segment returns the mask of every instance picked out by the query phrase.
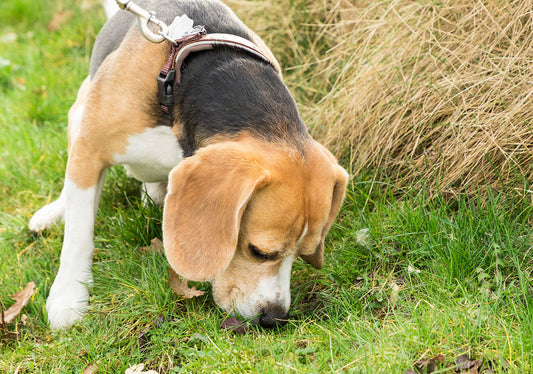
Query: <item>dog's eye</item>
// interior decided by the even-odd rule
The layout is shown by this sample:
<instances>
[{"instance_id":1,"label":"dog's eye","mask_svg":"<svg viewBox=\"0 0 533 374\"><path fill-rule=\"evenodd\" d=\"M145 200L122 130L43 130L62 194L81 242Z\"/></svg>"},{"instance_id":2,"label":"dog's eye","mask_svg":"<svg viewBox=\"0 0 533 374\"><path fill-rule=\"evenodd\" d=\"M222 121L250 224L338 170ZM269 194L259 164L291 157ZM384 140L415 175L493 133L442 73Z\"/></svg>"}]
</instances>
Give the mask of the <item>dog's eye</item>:
<instances>
[{"instance_id":1,"label":"dog's eye","mask_svg":"<svg viewBox=\"0 0 533 374\"><path fill-rule=\"evenodd\" d=\"M276 259L276 254L267 254L263 252L260 251L255 245L251 244L249 244L248 247L251 254L256 258L262 260L273 260L275 257Z\"/></svg>"}]
</instances>

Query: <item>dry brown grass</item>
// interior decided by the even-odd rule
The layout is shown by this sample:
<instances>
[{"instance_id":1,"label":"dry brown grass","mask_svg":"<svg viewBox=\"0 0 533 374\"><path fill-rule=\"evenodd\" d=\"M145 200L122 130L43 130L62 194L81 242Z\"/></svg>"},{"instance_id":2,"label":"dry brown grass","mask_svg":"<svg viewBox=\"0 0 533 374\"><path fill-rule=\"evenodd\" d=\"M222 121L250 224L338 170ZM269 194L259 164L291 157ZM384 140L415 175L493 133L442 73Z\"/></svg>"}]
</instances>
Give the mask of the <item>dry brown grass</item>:
<instances>
[{"instance_id":1,"label":"dry brown grass","mask_svg":"<svg viewBox=\"0 0 533 374\"><path fill-rule=\"evenodd\" d=\"M426 184L432 189L471 193L488 186L495 188L522 187L533 178L533 1L484 1L340 0L313 2L311 6L299 1L277 0L266 2L253 2L252 10L243 17L265 37L285 66L295 66L286 74L290 87L299 95L303 117L312 128L313 134L352 167L354 174L363 169L373 169L401 186ZM233 1L231 5L250 3Z\"/></svg>"}]
</instances>

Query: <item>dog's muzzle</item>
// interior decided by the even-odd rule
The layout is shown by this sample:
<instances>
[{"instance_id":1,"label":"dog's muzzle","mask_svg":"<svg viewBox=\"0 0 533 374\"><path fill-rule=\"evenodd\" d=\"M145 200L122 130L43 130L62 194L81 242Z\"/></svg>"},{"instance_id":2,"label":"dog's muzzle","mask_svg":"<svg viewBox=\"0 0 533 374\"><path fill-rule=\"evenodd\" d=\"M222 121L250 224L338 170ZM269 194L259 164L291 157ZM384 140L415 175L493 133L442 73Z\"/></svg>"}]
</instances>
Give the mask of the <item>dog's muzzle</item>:
<instances>
[{"instance_id":1,"label":"dog's muzzle","mask_svg":"<svg viewBox=\"0 0 533 374\"><path fill-rule=\"evenodd\" d=\"M289 316L288 312L282 307L273 303L269 303L261 309L261 314L257 317L257 321L261 327L266 328L272 328L281 327L287 324Z\"/></svg>"}]
</instances>

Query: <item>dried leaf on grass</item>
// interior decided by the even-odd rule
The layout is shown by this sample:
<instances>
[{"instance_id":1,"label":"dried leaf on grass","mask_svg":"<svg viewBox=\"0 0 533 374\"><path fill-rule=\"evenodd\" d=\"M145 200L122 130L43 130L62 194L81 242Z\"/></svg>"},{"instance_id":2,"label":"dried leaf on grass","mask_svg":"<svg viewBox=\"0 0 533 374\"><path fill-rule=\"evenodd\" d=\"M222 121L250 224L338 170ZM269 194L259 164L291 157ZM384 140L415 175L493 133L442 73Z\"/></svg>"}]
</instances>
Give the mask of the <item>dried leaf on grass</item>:
<instances>
[{"instance_id":1,"label":"dried leaf on grass","mask_svg":"<svg viewBox=\"0 0 533 374\"><path fill-rule=\"evenodd\" d=\"M468 373L477 374L478 372L478 368L481 367L482 362L481 358L477 360L470 360L470 358L467 354L463 354L458 357L456 361L457 369L461 371L469 370L468 371Z\"/></svg>"},{"instance_id":2,"label":"dried leaf on grass","mask_svg":"<svg viewBox=\"0 0 533 374\"><path fill-rule=\"evenodd\" d=\"M6 329L8 328L4 325L2 326L1 327L2 331L0 333L0 340L17 340L19 337L19 333L17 332L13 332Z\"/></svg>"},{"instance_id":3,"label":"dried leaf on grass","mask_svg":"<svg viewBox=\"0 0 533 374\"><path fill-rule=\"evenodd\" d=\"M53 32L58 30L73 17L73 12L69 10L65 11L61 11L54 13L52 20L48 23L47 27L48 31Z\"/></svg>"},{"instance_id":4,"label":"dried leaf on grass","mask_svg":"<svg viewBox=\"0 0 533 374\"><path fill-rule=\"evenodd\" d=\"M205 292L197 290L195 286L191 287L188 286L188 280L184 279L182 280L178 274L171 268L169 268L169 273L168 284L171 288L176 294L185 298L192 298L203 295ZM163 242L157 237L151 240L151 244L140 248L145 252L149 252L164 253L164 249Z\"/></svg>"},{"instance_id":5,"label":"dried leaf on grass","mask_svg":"<svg viewBox=\"0 0 533 374\"><path fill-rule=\"evenodd\" d=\"M236 318L232 317L227 319L222 322L221 327L221 328L237 334L240 335L244 335L250 332L250 327L244 322Z\"/></svg>"},{"instance_id":6,"label":"dried leaf on grass","mask_svg":"<svg viewBox=\"0 0 533 374\"><path fill-rule=\"evenodd\" d=\"M98 367L96 365L92 364L86 366L82 374L94 374L98 371Z\"/></svg>"},{"instance_id":7,"label":"dried leaf on grass","mask_svg":"<svg viewBox=\"0 0 533 374\"><path fill-rule=\"evenodd\" d=\"M15 300L15 304L14 304L2 314L2 323L12 323L15 319L20 313L22 309L29 301L33 295L35 291L35 282L29 282L24 289L11 296Z\"/></svg>"},{"instance_id":8,"label":"dried leaf on grass","mask_svg":"<svg viewBox=\"0 0 533 374\"><path fill-rule=\"evenodd\" d=\"M444 363L444 356L441 354L431 359L427 359L419 360L415 362L415 368L420 371L418 372L429 373L427 374L432 373L438 369L440 364Z\"/></svg>"},{"instance_id":9,"label":"dried leaf on grass","mask_svg":"<svg viewBox=\"0 0 533 374\"><path fill-rule=\"evenodd\" d=\"M171 288L176 294L185 298L191 298L201 296L206 292L199 290L198 291L194 285L191 289L188 285L189 280L185 279L181 280L180 276L171 268L169 268L169 276L168 283Z\"/></svg>"},{"instance_id":10,"label":"dried leaf on grass","mask_svg":"<svg viewBox=\"0 0 533 374\"><path fill-rule=\"evenodd\" d=\"M483 364L484 361L483 356L476 360L471 360L469 355L465 353L455 359L447 360L445 356L442 354L430 359L424 359L416 361L413 369L409 369L405 374L410 374L421 373L428 374L445 370L446 372L460 374L487 374L494 373L493 367L497 364L487 359L485 364Z\"/></svg>"},{"instance_id":11,"label":"dried leaf on grass","mask_svg":"<svg viewBox=\"0 0 533 374\"><path fill-rule=\"evenodd\" d=\"M143 371L144 369L144 364L142 363L134 365L133 365L126 369L125 374L159 374L157 371L153 370Z\"/></svg>"},{"instance_id":12,"label":"dried leaf on grass","mask_svg":"<svg viewBox=\"0 0 533 374\"><path fill-rule=\"evenodd\" d=\"M144 246L140 248L141 250L145 252L149 252L164 253L164 250L163 243L160 239L156 237L151 240L151 244L148 246Z\"/></svg>"},{"instance_id":13,"label":"dried leaf on grass","mask_svg":"<svg viewBox=\"0 0 533 374\"><path fill-rule=\"evenodd\" d=\"M182 280L178 274L171 268L169 268L169 273L168 284L171 288L176 294L185 298L191 298L203 295L204 293L203 291L197 290L195 286L191 287L188 286L188 280L184 279ZM151 245L142 247L140 249L145 252L149 252L164 253L164 249L163 242L157 237L151 240Z\"/></svg>"},{"instance_id":14,"label":"dried leaf on grass","mask_svg":"<svg viewBox=\"0 0 533 374\"><path fill-rule=\"evenodd\" d=\"M0 304L1 309L0 322L0 340L15 340L19 338L19 333L15 332L9 331L7 324L13 322L20 313L22 309L29 301L33 295L35 291L35 282L29 282L24 289L18 292L11 297L16 301L6 312Z\"/></svg>"}]
</instances>

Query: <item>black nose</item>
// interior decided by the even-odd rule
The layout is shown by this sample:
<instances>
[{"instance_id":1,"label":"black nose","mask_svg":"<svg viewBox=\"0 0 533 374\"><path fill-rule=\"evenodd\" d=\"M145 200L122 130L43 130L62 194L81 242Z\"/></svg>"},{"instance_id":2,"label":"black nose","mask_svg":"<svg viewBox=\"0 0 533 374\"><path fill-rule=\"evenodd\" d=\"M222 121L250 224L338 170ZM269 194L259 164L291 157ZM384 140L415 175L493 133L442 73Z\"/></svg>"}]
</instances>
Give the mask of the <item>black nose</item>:
<instances>
[{"instance_id":1,"label":"black nose","mask_svg":"<svg viewBox=\"0 0 533 374\"><path fill-rule=\"evenodd\" d=\"M282 307L273 304L266 307L262 309L262 312L259 318L259 325L264 328L270 328L281 327L287 324L289 315Z\"/></svg>"}]
</instances>

